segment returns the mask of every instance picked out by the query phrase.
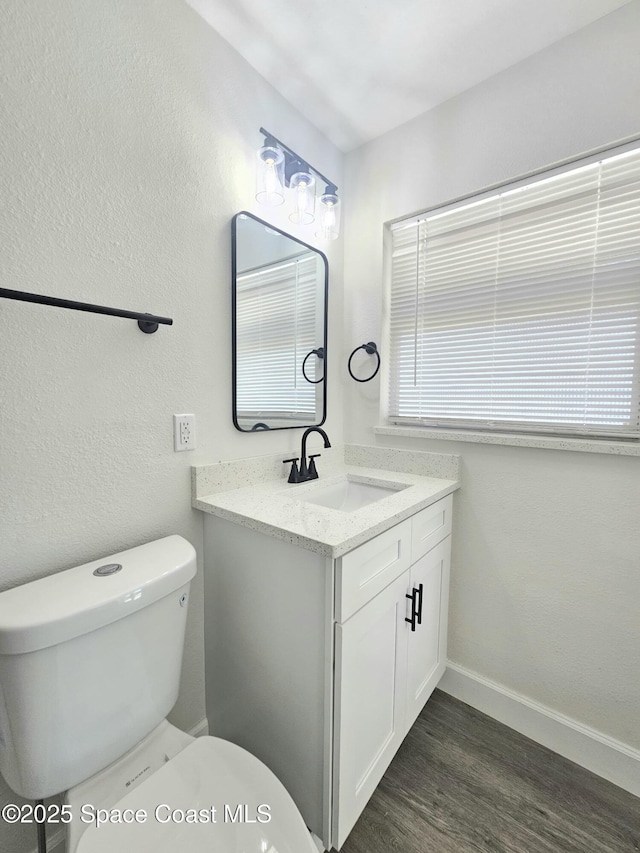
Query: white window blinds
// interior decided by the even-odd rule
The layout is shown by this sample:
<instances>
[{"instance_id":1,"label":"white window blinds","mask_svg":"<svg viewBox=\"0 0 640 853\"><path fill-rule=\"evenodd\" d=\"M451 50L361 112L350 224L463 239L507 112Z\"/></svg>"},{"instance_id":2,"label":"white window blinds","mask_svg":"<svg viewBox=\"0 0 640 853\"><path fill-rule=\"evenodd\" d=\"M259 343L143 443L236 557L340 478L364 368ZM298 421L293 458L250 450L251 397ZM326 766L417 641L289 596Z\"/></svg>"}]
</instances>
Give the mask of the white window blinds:
<instances>
[{"instance_id":1,"label":"white window blinds","mask_svg":"<svg viewBox=\"0 0 640 853\"><path fill-rule=\"evenodd\" d=\"M236 342L237 374L236 400L239 416L256 422L268 417L286 420L315 417L317 386L305 380L302 373L302 362L309 351L317 347L316 255L308 254L300 258L265 266L237 276L236 291L236 320L239 331ZM304 369L311 380L321 378L324 364L312 355Z\"/></svg>"},{"instance_id":2,"label":"white window blinds","mask_svg":"<svg viewBox=\"0 0 640 853\"><path fill-rule=\"evenodd\" d=\"M408 223L400 223L392 229L390 328L390 417L393 422L519 431L569 433L634 437L639 436L640 337L640 148L561 172Z\"/></svg>"}]
</instances>

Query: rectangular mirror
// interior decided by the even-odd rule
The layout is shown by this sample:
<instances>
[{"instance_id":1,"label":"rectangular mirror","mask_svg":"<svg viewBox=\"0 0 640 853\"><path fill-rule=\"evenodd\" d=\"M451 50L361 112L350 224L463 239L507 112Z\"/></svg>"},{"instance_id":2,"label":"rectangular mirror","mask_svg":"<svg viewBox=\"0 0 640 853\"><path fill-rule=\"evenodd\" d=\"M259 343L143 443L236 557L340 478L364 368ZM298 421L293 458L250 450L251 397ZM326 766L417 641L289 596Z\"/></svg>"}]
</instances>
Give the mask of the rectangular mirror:
<instances>
[{"instance_id":1,"label":"rectangular mirror","mask_svg":"<svg viewBox=\"0 0 640 853\"><path fill-rule=\"evenodd\" d=\"M250 432L259 430L296 428L321 425L326 417L326 380L328 263L324 254L243 210L234 217L232 223L232 297L233 419L237 430Z\"/></svg>"}]
</instances>

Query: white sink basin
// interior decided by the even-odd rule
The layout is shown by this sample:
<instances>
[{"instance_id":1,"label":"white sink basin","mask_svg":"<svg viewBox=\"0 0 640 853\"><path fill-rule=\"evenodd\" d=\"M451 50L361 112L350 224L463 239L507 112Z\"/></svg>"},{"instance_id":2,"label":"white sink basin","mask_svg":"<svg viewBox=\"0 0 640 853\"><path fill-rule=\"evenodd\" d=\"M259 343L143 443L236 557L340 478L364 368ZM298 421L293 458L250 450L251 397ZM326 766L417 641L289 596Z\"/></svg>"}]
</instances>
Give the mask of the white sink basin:
<instances>
[{"instance_id":1,"label":"white sink basin","mask_svg":"<svg viewBox=\"0 0 640 853\"><path fill-rule=\"evenodd\" d=\"M325 485L320 484L299 498L306 502L345 512L352 512L393 494L408 486L400 484L375 484L362 482L345 476L342 480Z\"/></svg>"}]
</instances>

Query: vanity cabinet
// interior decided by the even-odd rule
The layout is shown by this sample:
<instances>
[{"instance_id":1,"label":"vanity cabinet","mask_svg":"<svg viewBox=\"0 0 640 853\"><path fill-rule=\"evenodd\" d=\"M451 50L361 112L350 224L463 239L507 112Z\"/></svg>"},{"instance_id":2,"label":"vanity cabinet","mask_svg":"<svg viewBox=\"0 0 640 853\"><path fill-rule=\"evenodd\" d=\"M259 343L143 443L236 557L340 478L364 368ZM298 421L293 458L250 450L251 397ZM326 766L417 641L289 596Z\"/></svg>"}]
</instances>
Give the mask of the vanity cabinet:
<instances>
[{"instance_id":1,"label":"vanity cabinet","mask_svg":"<svg viewBox=\"0 0 640 853\"><path fill-rule=\"evenodd\" d=\"M342 845L445 668L452 498L450 494L335 560L211 515L205 516L205 636L207 711L211 734L232 740L255 754L273 770L290 792L308 825L328 849Z\"/></svg>"},{"instance_id":2,"label":"vanity cabinet","mask_svg":"<svg viewBox=\"0 0 640 853\"><path fill-rule=\"evenodd\" d=\"M337 573L343 582L338 588L336 612L344 621L335 623L334 769L333 778L332 842L337 849L341 847L401 743L444 672L446 657L447 610L450 566L451 497L447 497L347 555L338 564ZM371 597L364 596L367 588L381 586L385 580L387 585ZM353 590L355 578L359 578L359 601ZM363 605L353 613L354 602Z\"/></svg>"}]
</instances>

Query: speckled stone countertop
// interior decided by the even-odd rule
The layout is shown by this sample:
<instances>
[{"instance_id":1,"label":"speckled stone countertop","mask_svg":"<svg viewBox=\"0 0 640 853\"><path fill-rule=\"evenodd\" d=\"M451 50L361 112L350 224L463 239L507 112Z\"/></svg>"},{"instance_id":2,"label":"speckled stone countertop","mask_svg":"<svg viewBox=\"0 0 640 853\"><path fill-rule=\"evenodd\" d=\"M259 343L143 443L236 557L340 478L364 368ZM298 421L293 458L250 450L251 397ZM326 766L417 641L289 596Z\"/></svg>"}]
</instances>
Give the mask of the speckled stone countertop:
<instances>
[{"instance_id":1,"label":"speckled stone countertop","mask_svg":"<svg viewBox=\"0 0 640 853\"><path fill-rule=\"evenodd\" d=\"M325 474L313 481L301 484L288 484L284 478L271 479L248 486L222 491L206 494L208 482L214 482L213 465L194 469L193 506L200 510L245 526L331 558L337 558L459 488L457 472L457 457L439 454L402 453L392 460L386 449L385 469L366 467L334 459ZM316 488L343 480L345 476L360 482L387 486L398 490L351 513L309 503L305 500ZM348 461L356 458L371 461L374 453L355 453L352 449L342 457ZM425 475L424 471L434 467L448 477ZM387 469L392 464L397 468L411 468L422 473Z\"/></svg>"}]
</instances>

